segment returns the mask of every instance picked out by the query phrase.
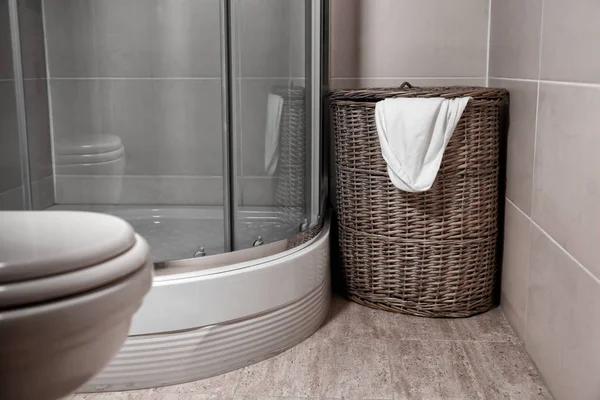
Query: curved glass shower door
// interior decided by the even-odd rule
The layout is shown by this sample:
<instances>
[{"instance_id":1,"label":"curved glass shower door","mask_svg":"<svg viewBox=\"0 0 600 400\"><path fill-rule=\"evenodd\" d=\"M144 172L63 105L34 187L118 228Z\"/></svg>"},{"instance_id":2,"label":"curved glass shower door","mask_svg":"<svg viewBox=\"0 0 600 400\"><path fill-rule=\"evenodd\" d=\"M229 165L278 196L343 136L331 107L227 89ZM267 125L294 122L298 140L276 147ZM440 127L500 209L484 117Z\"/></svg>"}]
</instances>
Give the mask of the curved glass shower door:
<instances>
[{"instance_id":1,"label":"curved glass shower door","mask_svg":"<svg viewBox=\"0 0 600 400\"><path fill-rule=\"evenodd\" d=\"M163 268L196 261L225 252L281 242L304 232L319 221L320 209L320 42L321 0L0 0L0 50L3 55L0 65L0 101L8 106L2 108L3 175L0 179L0 208L80 210L113 214L128 221L150 243L152 260ZM6 205L9 194L19 200L12 206Z\"/></svg>"},{"instance_id":2,"label":"curved glass shower door","mask_svg":"<svg viewBox=\"0 0 600 400\"><path fill-rule=\"evenodd\" d=\"M56 200L52 209L75 209L110 213L125 219L150 243L153 261L178 260L200 254L217 254L223 252L222 139L220 40L220 5L218 0L45 0L44 16L53 130Z\"/></svg>"},{"instance_id":3,"label":"curved glass shower door","mask_svg":"<svg viewBox=\"0 0 600 400\"><path fill-rule=\"evenodd\" d=\"M233 134L235 211L234 248L241 249L294 237L314 224L320 213L312 201L314 196L319 197L320 157L314 157L313 150L319 155L319 126L313 131L312 119L320 120L320 76L310 69L312 65L320 66L319 51L312 52L311 39L316 38L316 50L320 50L320 1L294 0L233 0L231 6L231 66ZM312 96L315 87L310 85L316 82L317 96Z\"/></svg>"}]
</instances>

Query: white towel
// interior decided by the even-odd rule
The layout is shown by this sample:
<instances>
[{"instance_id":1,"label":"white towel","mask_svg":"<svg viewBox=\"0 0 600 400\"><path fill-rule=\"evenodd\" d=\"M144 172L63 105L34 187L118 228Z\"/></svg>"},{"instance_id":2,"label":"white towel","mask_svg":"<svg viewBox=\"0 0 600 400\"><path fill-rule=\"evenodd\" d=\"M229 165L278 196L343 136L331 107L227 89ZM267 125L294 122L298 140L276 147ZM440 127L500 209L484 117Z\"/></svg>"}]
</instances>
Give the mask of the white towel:
<instances>
[{"instance_id":1,"label":"white towel","mask_svg":"<svg viewBox=\"0 0 600 400\"><path fill-rule=\"evenodd\" d=\"M279 147L280 127L284 100L281 96L274 94L269 94L267 106L267 114L265 136L265 170L268 175L273 175L277 167L279 156Z\"/></svg>"},{"instance_id":2,"label":"white towel","mask_svg":"<svg viewBox=\"0 0 600 400\"><path fill-rule=\"evenodd\" d=\"M387 99L376 103L376 124L383 156L388 166L388 173L392 182L397 188L409 192L421 192L430 189L438 173L445 149L470 98L469 97L455 99L431 98L401 98Z\"/></svg>"}]
</instances>

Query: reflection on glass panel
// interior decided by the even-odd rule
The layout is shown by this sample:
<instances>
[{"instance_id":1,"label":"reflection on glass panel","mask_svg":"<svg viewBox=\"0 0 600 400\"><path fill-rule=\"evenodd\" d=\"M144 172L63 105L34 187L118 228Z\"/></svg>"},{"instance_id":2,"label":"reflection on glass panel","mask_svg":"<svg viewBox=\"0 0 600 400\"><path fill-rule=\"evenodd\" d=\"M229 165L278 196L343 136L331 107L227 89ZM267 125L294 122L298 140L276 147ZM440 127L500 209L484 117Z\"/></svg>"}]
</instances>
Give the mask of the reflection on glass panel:
<instances>
[{"instance_id":1,"label":"reflection on glass panel","mask_svg":"<svg viewBox=\"0 0 600 400\"><path fill-rule=\"evenodd\" d=\"M15 95L15 83L14 79L8 0L0 0L0 210L19 210L24 208L23 190L17 117L17 107Z\"/></svg>"},{"instance_id":2,"label":"reflection on glass panel","mask_svg":"<svg viewBox=\"0 0 600 400\"><path fill-rule=\"evenodd\" d=\"M238 203L236 239L236 249L249 247L261 242L270 243L297 235L305 225L307 184L306 122L305 59L305 27L306 21L305 0L235 0L232 12L234 84L233 89L233 114L237 148L236 153L239 159L235 189Z\"/></svg>"}]
</instances>

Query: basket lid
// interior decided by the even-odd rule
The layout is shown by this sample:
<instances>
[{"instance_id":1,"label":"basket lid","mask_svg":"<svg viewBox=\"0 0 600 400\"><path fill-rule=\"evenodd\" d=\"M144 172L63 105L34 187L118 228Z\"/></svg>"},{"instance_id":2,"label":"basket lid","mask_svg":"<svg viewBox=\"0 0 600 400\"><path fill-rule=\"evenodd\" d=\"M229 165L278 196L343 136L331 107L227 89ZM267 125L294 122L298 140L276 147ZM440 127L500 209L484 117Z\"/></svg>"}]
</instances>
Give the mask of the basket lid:
<instances>
[{"instance_id":1,"label":"basket lid","mask_svg":"<svg viewBox=\"0 0 600 400\"><path fill-rule=\"evenodd\" d=\"M409 82L405 82L399 87L378 88L356 89L342 89L332 90L327 93L327 96L330 101L347 101L365 103L374 103L389 98L436 98L440 97L450 99L462 97L470 97L475 101L482 101L503 102L507 100L509 92L505 89L495 88L459 86L441 86L419 87L412 86Z\"/></svg>"}]
</instances>

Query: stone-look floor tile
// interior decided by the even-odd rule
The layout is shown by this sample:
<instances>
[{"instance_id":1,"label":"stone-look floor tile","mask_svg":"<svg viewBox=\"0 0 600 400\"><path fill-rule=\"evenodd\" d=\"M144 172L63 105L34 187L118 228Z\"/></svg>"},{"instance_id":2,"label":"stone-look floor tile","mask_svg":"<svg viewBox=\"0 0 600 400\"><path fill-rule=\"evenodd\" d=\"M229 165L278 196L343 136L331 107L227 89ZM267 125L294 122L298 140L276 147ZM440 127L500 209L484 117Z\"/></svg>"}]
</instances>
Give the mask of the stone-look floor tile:
<instances>
[{"instance_id":1,"label":"stone-look floor tile","mask_svg":"<svg viewBox=\"0 0 600 400\"><path fill-rule=\"evenodd\" d=\"M152 392L148 394L141 397L140 400L204 400L208 399L221 400L232 400L232 397L224 397L218 396L214 397L208 396L204 394L184 393L177 394L171 393Z\"/></svg>"},{"instance_id":2,"label":"stone-look floor tile","mask_svg":"<svg viewBox=\"0 0 600 400\"><path fill-rule=\"evenodd\" d=\"M386 337L387 333L387 325L386 320L388 316L386 312L362 306L335 294L332 298L330 311L328 316L322 327L315 334L316 337L329 338L372 338L377 339Z\"/></svg>"},{"instance_id":3,"label":"stone-look floor tile","mask_svg":"<svg viewBox=\"0 0 600 400\"><path fill-rule=\"evenodd\" d=\"M187 397L189 395L183 394L179 394L163 393L151 391L150 392L142 396L140 400L182 400Z\"/></svg>"},{"instance_id":4,"label":"stone-look floor tile","mask_svg":"<svg viewBox=\"0 0 600 400\"><path fill-rule=\"evenodd\" d=\"M115 392L96 393L84 394L80 394L76 396L82 396L82 400L141 400L143 395L149 392L144 390L139 390L137 391Z\"/></svg>"},{"instance_id":5,"label":"stone-look floor tile","mask_svg":"<svg viewBox=\"0 0 600 400\"><path fill-rule=\"evenodd\" d=\"M502 312L498 307L485 313L468 318L454 319L452 322L456 329L457 337L458 340L493 342L519 341L518 337L510 326Z\"/></svg>"},{"instance_id":6,"label":"stone-look floor tile","mask_svg":"<svg viewBox=\"0 0 600 400\"><path fill-rule=\"evenodd\" d=\"M152 390L152 395L164 394L187 395L194 395L193 400L214 399L230 399L234 396L234 392L240 378L242 370L238 370L232 372L206 379L187 383L157 388ZM187 400L187 396L182 398Z\"/></svg>"},{"instance_id":7,"label":"stone-look floor tile","mask_svg":"<svg viewBox=\"0 0 600 400\"><path fill-rule=\"evenodd\" d=\"M246 368L235 395L246 396L338 398L351 399L392 399L389 367L385 344L383 340L348 339L340 338L330 339L314 336L281 356Z\"/></svg>"},{"instance_id":8,"label":"stone-look floor tile","mask_svg":"<svg viewBox=\"0 0 600 400\"><path fill-rule=\"evenodd\" d=\"M452 340L457 338L457 334L454 320L450 319L436 318L437 319L419 317L397 313L379 311L386 314L386 322L387 326L386 333L386 338L397 340Z\"/></svg>"},{"instance_id":9,"label":"stone-look floor tile","mask_svg":"<svg viewBox=\"0 0 600 400\"><path fill-rule=\"evenodd\" d=\"M361 329L366 335L370 330L376 333L373 337L379 337L398 340L456 340L479 341L511 341L519 340L502 313L498 308L479 315L467 318L425 318L371 309L353 303L352 307L345 305L337 307L355 308L351 313L347 312L349 322L337 325L336 328L341 332ZM361 320L357 316L361 314L368 315Z\"/></svg>"},{"instance_id":10,"label":"stone-look floor tile","mask_svg":"<svg viewBox=\"0 0 600 400\"><path fill-rule=\"evenodd\" d=\"M323 398L303 397L267 397L245 396L237 396L232 400L342 400L340 399Z\"/></svg>"},{"instance_id":11,"label":"stone-look floor tile","mask_svg":"<svg viewBox=\"0 0 600 400\"><path fill-rule=\"evenodd\" d=\"M388 352L390 359L395 400L461 400L482 399L480 392L471 367L466 357L461 342L443 341L396 341L388 343Z\"/></svg>"},{"instance_id":12,"label":"stone-look floor tile","mask_svg":"<svg viewBox=\"0 0 600 400\"><path fill-rule=\"evenodd\" d=\"M521 345L517 343L479 343L463 343L467 359L471 365L476 379L486 400L537 400L552 399L542 382L538 372Z\"/></svg>"}]
</instances>

